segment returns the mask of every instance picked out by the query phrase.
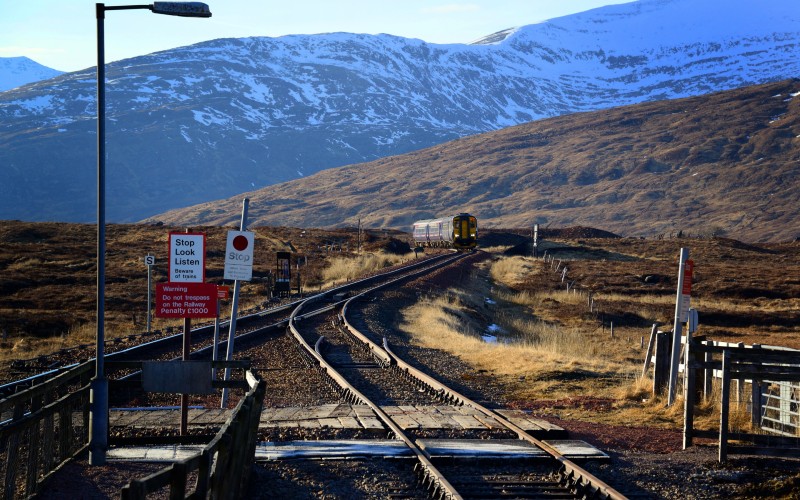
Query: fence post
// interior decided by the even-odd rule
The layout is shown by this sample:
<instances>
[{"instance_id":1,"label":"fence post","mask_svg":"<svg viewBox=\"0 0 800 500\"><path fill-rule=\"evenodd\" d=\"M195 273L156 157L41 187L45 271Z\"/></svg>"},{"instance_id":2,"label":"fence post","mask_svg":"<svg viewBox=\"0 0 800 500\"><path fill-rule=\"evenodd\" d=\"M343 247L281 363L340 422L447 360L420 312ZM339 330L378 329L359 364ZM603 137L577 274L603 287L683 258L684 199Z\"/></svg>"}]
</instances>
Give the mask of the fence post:
<instances>
[{"instance_id":1,"label":"fence post","mask_svg":"<svg viewBox=\"0 0 800 500\"><path fill-rule=\"evenodd\" d=\"M722 377L721 400L720 426L719 435L719 454L718 461L723 464L727 459L727 449L728 431L730 388L731 377L730 372L730 350L723 350L722 363Z\"/></svg>"},{"instance_id":2,"label":"fence post","mask_svg":"<svg viewBox=\"0 0 800 500\"><path fill-rule=\"evenodd\" d=\"M704 367L703 394L706 401L711 396L713 389L713 374L714 370L713 365L713 354L708 351L704 353ZM706 345L713 345L713 341L706 341Z\"/></svg>"},{"instance_id":3,"label":"fence post","mask_svg":"<svg viewBox=\"0 0 800 500\"><path fill-rule=\"evenodd\" d=\"M655 396L663 392L664 387L667 385L669 378L669 372L671 349L671 339L668 332L658 332L656 336L654 373L653 384L653 395Z\"/></svg>"},{"instance_id":4,"label":"fence post","mask_svg":"<svg viewBox=\"0 0 800 500\"><path fill-rule=\"evenodd\" d=\"M187 486L187 477L188 469L185 461L172 463L170 478L170 498L185 498Z\"/></svg>"},{"instance_id":5,"label":"fence post","mask_svg":"<svg viewBox=\"0 0 800 500\"><path fill-rule=\"evenodd\" d=\"M650 364L654 346L655 346L655 341L657 330L657 325L655 322L652 326L646 354L643 368L641 377L644 378L646 375Z\"/></svg>"},{"instance_id":6,"label":"fence post","mask_svg":"<svg viewBox=\"0 0 800 500\"><path fill-rule=\"evenodd\" d=\"M756 426L760 425L762 409L761 384L761 380L757 380L755 373L751 377L751 423ZM753 344L752 348L755 350L761 350L761 344ZM759 366L762 364L754 360Z\"/></svg>"},{"instance_id":7,"label":"fence post","mask_svg":"<svg viewBox=\"0 0 800 500\"><path fill-rule=\"evenodd\" d=\"M692 347L693 341L687 328L687 334L686 347L684 362L684 418L683 441L683 449L692 446L693 440L693 415L696 398L697 390L695 382L696 378L696 365L694 361L695 355L695 351Z\"/></svg>"}]
</instances>

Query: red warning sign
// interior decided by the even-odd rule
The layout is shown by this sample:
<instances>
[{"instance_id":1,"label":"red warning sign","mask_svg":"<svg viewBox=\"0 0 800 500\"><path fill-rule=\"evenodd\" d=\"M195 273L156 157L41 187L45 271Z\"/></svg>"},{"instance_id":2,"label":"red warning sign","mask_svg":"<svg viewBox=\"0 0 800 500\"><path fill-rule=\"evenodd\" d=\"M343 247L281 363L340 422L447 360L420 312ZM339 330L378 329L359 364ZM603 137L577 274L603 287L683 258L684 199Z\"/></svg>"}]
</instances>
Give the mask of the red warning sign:
<instances>
[{"instance_id":1,"label":"red warning sign","mask_svg":"<svg viewBox=\"0 0 800 500\"><path fill-rule=\"evenodd\" d=\"M684 278L683 282L682 295L690 295L691 293L692 277L694 264L693 260L689 259L690 260L686 260L684 268Z\"/></svg>"},{"instance_id":2,"label":"red warning sign","mask_svg":"<svg viewBox=\"0 0 800 500\"><path fill-rule=\"evenodd\" d=\"M165 318L210 318L216 316L217 308L217 285L212 283L156 283L156 317Z\"/></svg>"}]
</instances>

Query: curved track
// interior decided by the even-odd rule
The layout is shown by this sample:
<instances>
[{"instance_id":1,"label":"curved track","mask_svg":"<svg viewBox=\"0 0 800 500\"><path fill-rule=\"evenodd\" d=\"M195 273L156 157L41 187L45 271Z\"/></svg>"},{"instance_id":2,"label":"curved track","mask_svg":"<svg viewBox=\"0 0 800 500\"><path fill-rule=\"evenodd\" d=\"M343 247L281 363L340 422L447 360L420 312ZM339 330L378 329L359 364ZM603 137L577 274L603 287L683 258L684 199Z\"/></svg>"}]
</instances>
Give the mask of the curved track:
<instances>
[{"instance_id":1,"label":"curved track","mask_svg":"<svg viewBox=\"0 0 800 500\"><path fill-rule=\"evenodd\" d=\"M340 388L342 397L350 402L368 405L397 439L402 440L416 457L420 479L434 497L467 498L458 488L481 497L506 496L510 490L516 492L510 497L539 496L553 496L565 498L626 498L615 490L561 454L556 448L534 437L503 416L473 401L407 363L394 354L384 339L382 346L375 343L348 321L348 306L376 289L394 285L393 280L351 298L342 305L341 314L332 314L309 325L305 320L298 322L297 318L311 304L301 303L289 319L289 329L318 365L320 370L335 381ZM520 463L496 462L490 467L483 463L478 475L471 465L459 464L449 465L446 472L440 470L423 447L420 440L404 429L393 416L383 410L382 405L390 401L397 404L399 400L406 404L446 402L455 406L469 406L502 425L503 429L497 429L479 436L484 439L507 439L512 436L532 444L550 457L548 466L520 467ZM328 337L312 338L320 330L327 332ZM384 376L374 375L376 371L384 372ZM475 438L469 433L465 433L466 438ZM346 330L350 336L342 335Z\"/></svg>"}]
</instances>

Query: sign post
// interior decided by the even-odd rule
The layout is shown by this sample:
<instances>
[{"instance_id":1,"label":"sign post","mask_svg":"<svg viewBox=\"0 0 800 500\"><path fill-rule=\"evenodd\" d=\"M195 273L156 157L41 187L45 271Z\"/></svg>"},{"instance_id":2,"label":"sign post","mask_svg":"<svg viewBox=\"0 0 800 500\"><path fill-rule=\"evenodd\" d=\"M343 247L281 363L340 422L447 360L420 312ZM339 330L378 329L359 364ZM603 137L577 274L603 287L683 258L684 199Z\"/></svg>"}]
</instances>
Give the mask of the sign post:
<instances>
[{"instance_id":1,"label":"sign post","mask_svg":"<svg viewBox=\"0 0 800 500\"><path fill-rule=\"evenodd\" d=\"M214 327L213 342L212 361L217 361L218 357L219 334L220 324L220 300L227 300L229 297L229 286L218 286L217 289L216 312ZM212 380L216 380L216 370L212 368Z\"/></svg>"},{"instance_id":2,"label":"sign post","mask_svg":"<svg viewBox=\"0 0 800 500\"><path fill-rule=\"evenodd\" d=\"M147 267L147 318L146 329L147 333L151 333L151 323L152 301L152 268L155 263L155 257L149 254L144 257L144 261Z\"/></svg>"},{"instance_id":3,"label":"sign post","mask_svg":"<svg viewBox=\"0 0 800 500\"><path fill-rule=\"evenodd\" d=\"M693 267L693 261L688 260L689 252L689 248L681 248L680 252L676 304L673 325L672 350L667 405L670 406L674 403L679 369L681 351L682 323L688 320L688 315Z\"/></svg>"},{"instance_id":4,"label":"sign post","mask_svg":"<svg viewBox=\"0 0 800 500\"><path fill-rule=\"evenodd\" d=\"M174 232L169 234L169 269L168 282L169 287L182 294L182 299L172 298L170 306L161 311L165 314L175 314L179 317L184 318L184 333L183 338L182 361L186 362L190 359L191 339L191 317L211 317L210 297L216 297L216 290L214 284L205 284L205 249L206 235L202 233L190 233L188 229L185 233ZM181 394L181 409L180 436L186 435L188 428L188 394ZM162 290L162 300L166 301L166 291ZM204 285L214 287L213 291L206 287Z\"/></svg>"},{"instance_id":5,"label":"sign post","mask_svg":"<svg viewBox=\"0 0 800 500\"><path fill-rule=\"evenodd\" d=\"M226 356L226 361L231 361L233 356L238 304L238 300L240 284L237 278L234 282L234 287L229 328L228 341ZM240 232L245 232L247 223L247 217L249 205L249 199L244 197L240 226ZM221 409L227 408L228 388L223 388L221 400ZM231 372L230 368L226 368L224 374L224 380L226 381L230 379ZM229 240L233 246L237 235L235 235L232 240L229 234ZM244 253L248 248L244 248L240 253ZM252 255L252 244L250 244L250 251ZM226 274L227 272L227 255L226 257ZM252 264L252 257L250 261Z\"/></svg>"}]
</instances>

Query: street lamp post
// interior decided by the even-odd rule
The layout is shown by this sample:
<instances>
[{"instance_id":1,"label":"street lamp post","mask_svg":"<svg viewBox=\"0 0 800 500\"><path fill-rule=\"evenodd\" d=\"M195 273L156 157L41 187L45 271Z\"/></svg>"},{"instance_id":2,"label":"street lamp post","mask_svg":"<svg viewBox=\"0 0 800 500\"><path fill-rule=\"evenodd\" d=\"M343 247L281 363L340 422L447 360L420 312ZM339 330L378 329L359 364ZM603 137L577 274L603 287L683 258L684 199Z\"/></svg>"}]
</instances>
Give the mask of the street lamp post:
<instances>
[{"instance_id":1,"label":"street lamp post","mask_svg":"<svg viewBox=\"0 0 800 500\"><path fill-rule=\"evenodd\" d=\"M155 13L185 17L211 17L211 12L206 4L198 2L155 2L153 4L143 5L108 6L102 3L96 3L97 35L97 224L97 298L96 310L97 320L96 343L96 373L90 384L89 455L90 465L101 465L105 464L108 445L108 382L105 376L104 367L104 308L105 286L105 163L106 159L105 144L105 87L104 20L106 11L117 10L148 9Z\"/></svg>"}]
</instances>

